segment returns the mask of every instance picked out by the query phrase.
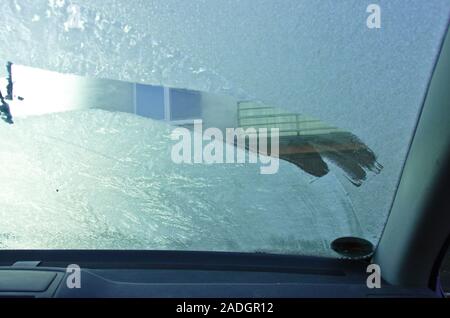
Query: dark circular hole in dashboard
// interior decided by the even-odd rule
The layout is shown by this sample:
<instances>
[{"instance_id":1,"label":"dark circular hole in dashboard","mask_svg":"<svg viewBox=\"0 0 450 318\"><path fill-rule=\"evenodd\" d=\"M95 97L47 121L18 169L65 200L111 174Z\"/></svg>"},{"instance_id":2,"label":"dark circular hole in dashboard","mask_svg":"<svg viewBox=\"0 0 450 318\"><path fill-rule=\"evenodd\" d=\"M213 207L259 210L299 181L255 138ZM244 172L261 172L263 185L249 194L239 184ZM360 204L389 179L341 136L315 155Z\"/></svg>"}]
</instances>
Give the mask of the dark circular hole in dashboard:
<instances>
[{"instance_id":1,"label":"dark circular hole in dashboard","mask_svg":"<svg viewBox=\"0 0 450 318\"><path fill-rule=\"evenodd\" d=\"M342 237L335 240L331 243L331 248L337 253L343 256L351 258L363 258L368 257L374 252L374 247L372 243L365 239L356 237Z\"/></svg>"}]
</instances>

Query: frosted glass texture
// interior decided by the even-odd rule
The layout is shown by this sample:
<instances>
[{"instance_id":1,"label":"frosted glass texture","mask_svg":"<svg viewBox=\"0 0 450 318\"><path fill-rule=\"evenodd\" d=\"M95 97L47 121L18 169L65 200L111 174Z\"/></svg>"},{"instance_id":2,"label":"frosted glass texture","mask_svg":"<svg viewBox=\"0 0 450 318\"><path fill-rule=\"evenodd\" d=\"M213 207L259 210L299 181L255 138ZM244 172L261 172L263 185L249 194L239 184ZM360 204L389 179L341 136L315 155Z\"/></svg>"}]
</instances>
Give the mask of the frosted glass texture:
<instances>
[{"instance_id":1,"label":"frosted glass texture","mask_svg":"<svg viewBox=\"0 0 450 318\"><path fill-rule=\"evenodd\" d=\"M122 1L6 0L0 2L0 77L7 77L6 62L75 76L59 87L50 79L47 86L40 76L17 78L17 93L21 86L25 99L9 101L15 124L0 123L0 157L3 167L0 171L0 248L83 248L197 250L264 252L335 256L329 245L334 239L344 236L363 237L376 245L384 227L432 73L449 22L450 0L376 0L381 9L381 29L369 29L366 24L370 1L298 0L206 0ZM135 102L117 101L127 94L135 94L134 83L199 92L201 96L201 117L211 118L211 126L221 128L238 126L240 116L228 106L248 101L276 110L275 123L295 132L299 123L312 121L307 130L340 133L338 147L352 143L366 146L376 157L376 162L363 166L364 178L353 160L325 150L327 141L315 135L306 141L321 154L311 159L323 166L309 166L310 161L284 153L277 175L261 175L257 164L179 165L170 161L171 133L176 126L166 108L158 109L159 120L140 116ZM99 78L124 81L96 86ZM269 125L274 121L246 121L252 124ZM190 117L200 116L200 107ZM288 152L291 139L285 139ZM48 93L49 83L56 86ZM75 93L66 95L71 86Z\"/></svg>"}]
</instances>

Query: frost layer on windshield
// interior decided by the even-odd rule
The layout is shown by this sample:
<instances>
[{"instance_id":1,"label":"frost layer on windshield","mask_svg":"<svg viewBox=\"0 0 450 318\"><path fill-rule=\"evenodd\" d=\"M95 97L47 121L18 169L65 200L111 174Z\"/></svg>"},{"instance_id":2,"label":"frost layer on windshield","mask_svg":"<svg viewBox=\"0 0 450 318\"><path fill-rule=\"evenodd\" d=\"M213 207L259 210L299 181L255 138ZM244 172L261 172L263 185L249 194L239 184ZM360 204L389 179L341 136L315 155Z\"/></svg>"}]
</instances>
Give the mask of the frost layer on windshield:
<instances>
[{"instance_id":1,"label":"frost layer on windshield","mask_svg":"<svg viewBox=\"0 0 450 318\"><path fill-rule=\"evenodd\" d=\"M368 180L361 188L354 189L341 173L337 174L361 218L365 236L374 241L378 239L389 210L412 134L444 33L447 29L450 6L450 0L377 1L382 11L381 29L371 30L366 27L368 2L356 0L337 1L279 0L244 1L230 0L187 1L179 0L151 1L130 0L122 1L9 0L1 1L0 58L21 64L63 72L230 94L236 97L251 98L318 118L355 134L375 152L384 169L381 174Z\"/></svg>"},{"instance_id":2,"label":"frost layer on windshield","mask_svg":"<svg viewBox=\"0 0 450 318\"><path fill-rule=\"evenodd\" d=\"M334 238L349 235L361 236L361 230L359 222L337 179L332 174L311 183L299 177L298 167L282 161L277 175L262 175L257 164L222 164L214 165L192 164L176 164L169 160L173 142L170 137L173 127L163 123L123 113L116 113L99 110L85 110L17 119L14 125L0 125L0 160L4 165L0 172L2 182L0 218L0 248L56 248L201 250L294 253L330 256L335 255L329 247Z\"/></svg>"}]
</instances>

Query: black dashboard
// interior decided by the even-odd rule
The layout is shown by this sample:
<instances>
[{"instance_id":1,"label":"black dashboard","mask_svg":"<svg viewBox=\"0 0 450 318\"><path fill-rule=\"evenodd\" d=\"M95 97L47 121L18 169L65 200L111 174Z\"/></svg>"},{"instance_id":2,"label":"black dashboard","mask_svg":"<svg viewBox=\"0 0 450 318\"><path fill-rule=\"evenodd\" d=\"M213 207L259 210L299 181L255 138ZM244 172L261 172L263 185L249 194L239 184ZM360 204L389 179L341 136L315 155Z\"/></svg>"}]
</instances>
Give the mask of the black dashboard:
<instances>
[{"instance_id":1,"label":"black dashboard","mask_svg":"<svg viewBox=\"0 0 450 318\"><path fill-rule=\"evenodd\" d=\"M343 298L414 297L440 297L436 293L428 289L408 289L396 287L383 282L380 288L368 288L366 282L368 275L366 271L369 262L365 260L346 260L284 255L207 252L125 251L0 251L0 297L67 298L265 298ZM68 269L71 264L79 268L79 287L70 283L73 272Z\"/></svg>"}]
</instances>

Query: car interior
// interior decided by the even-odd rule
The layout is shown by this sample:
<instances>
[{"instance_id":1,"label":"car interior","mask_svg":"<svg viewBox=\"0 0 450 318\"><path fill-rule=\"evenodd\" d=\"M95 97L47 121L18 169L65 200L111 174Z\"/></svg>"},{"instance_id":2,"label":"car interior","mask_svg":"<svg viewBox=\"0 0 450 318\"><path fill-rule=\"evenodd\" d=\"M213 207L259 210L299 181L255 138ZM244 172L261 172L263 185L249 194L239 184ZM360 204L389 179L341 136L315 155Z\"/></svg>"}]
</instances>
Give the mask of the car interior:
<instances>
[{"instance_id":1,"label":"car interior","mask_svg":"<svg viewBox=\"0 0 450 318\"><path fill-rule=\"evenodd\" d=\"M0 62L6 65L0 74L0 157L2 161L0 207L0 298L215 298L219 299L336 298L450 298L450 1L415 2L406 7L405 2L374 1L382 8L381 29L366 28L368 2L349 1L342 5L326 0L318 2L242 1L159 1L159 6L140 1L112 1L109 7L99 1L10 1L0 4L8 28L0 32ZM214 161L235 149L238 163L197 164L197 138L215 146ZM265 138L247 146L237 135L227 140L230 127L259 134L263 128ZM188 150L174 160L174 144L181 148L188 139ZM338 17L362 16L361 21L345 22ZM238 162L251 157L259 164ZM203 147L203 161L209 160Z\"/></svg>"}]
</instances>

